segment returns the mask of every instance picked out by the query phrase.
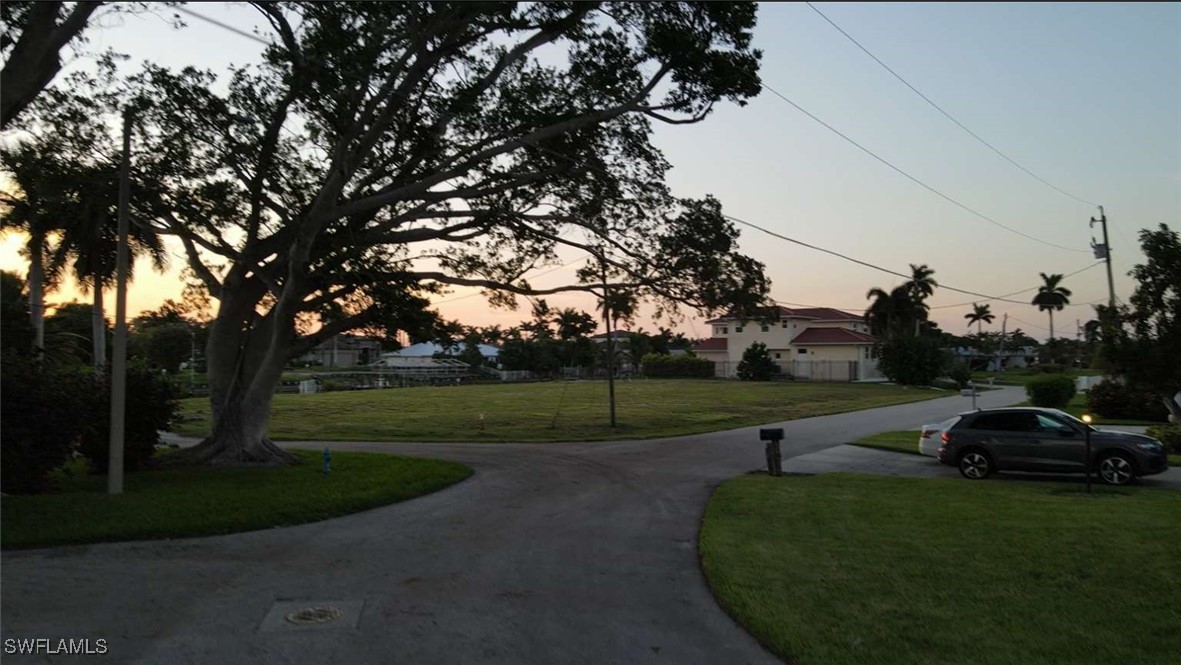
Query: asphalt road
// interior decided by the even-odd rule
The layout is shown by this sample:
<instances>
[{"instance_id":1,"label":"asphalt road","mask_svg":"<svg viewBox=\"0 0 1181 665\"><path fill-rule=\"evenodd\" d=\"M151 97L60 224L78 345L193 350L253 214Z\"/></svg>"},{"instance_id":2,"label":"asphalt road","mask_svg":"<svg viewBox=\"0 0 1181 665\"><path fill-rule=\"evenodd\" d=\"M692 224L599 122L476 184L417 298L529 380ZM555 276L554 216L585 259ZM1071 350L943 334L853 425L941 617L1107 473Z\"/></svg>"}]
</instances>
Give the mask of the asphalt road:
<instances>
[{"instance_id":1,"label":"asphalt road","mask_svg":"<svg viewBox=\"0 0 1181 665\"><path fill-rule=\"evenodd\" d=\"M384 451L462 461L476 469L474 477L449 489L400 504L314 524L218 537L74 547L3 554L0 569L3 638L106 639L107 656L37 658L4 654L2 662L235 663L532 663L550 665L565 663L779 663L717 606L698 568L696 543L700 519L711 490L721 481L764 466L756 427L739 430L662 440L564 444L327 444L335 449ZM816 452L875 432L915 428L969 408L969 398L957 397L783 423L785 459ZM350 610L342 620L311 629L290 630L271 610L330 604ZM1003 406L1025 399L1020 387L981 394L980 407Z\"/></svg>"}]
</instances>

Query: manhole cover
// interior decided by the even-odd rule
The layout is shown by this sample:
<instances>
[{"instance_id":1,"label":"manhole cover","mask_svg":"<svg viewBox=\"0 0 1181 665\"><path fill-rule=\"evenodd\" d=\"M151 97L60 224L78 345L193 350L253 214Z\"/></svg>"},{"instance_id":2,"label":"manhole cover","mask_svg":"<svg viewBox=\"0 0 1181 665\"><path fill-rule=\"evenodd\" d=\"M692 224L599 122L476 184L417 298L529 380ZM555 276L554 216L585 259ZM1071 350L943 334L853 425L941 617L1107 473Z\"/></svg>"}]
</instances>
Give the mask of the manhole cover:
<instances>
[{"instance_id":1,"label":"manhole cover","mask_svg":"<svg viewBox=\"0 0 1181 665\"><path fill-rule=\"evenodd\" d=\"M285 618L288 622L299 625L312 625L328 623L336 620L340 618L344 615L344 611L339 608L331 606L315 606L286 614Z\"/></svg>"}]
</instances>

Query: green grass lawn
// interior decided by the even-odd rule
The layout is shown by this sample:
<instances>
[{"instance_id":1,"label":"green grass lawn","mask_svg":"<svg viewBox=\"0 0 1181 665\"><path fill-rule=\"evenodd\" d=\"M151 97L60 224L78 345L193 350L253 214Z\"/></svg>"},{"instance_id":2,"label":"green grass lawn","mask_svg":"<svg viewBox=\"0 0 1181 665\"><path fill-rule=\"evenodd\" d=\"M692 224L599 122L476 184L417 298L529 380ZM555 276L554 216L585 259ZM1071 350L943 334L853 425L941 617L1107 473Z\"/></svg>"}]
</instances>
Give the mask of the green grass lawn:
<instances>
[{"instance_id":1,"label":"green grass lawn","mask_svg":"<svg viewBox=\"0 0 1181 665\"><path fill-rule=\"evenodd\" d=\"M308 395L288 394L274 396L270 436L278 440L460 441L572 441L677 436L904 403L946 396L938 391L881 385L792 382L747 382L712 380L636 380L616 382L618 428L608 427L608 398L606 381L569 381L332 392ZM208 434L208 400L192 399L181 402L185 421L176 430L183 435L202 436Z\"/></svg>"},{"instance_id":2,"label":"green grass lawn","mask_svg":"<svg viewBox=\"0 0 1181 665\"><path fill-rule=\"evenodd\" d=\"M708 503L700 538L700 560L713 591L727 611L779 656L796 665L1086 664L1176 663L1181 650L1181 523L1181 492L1139 488L1105 489L1088 496L1076 485L914 479L834 474L810 477L743 476L722 484Z\"/></svg>"},{"instance_id":3,"label":"green grass lawn","mask_svg":"<svg viewBox=\"0 0 1181 665\"><path fill-rule=\"evenodd\" d=\"M128 540L168 538L222 534L316 521L402 501L447 487L468 477L472 469L456 463L372 453L332 452L332 473L323 476L319 451L292 451L305 463L280 469L246 468L215 469L191 468L144 471L126 475L124 495L105 495L106 478L79 474L62 479L60 493L29 496L4 496L0 501L0 545L5 549Z\"/></svg>"},{"instance_id":4,"label":"green grass lawn","mask_svg":"<svg viewBox=\"0 0 1181 665\"><path fill-rule=\"evenodd\" d=\"M912 431L893 431L876 434L848 443L855 445L897 452L919 455L918 444L920 431L914 430Z\"/></svg>"}]
</instances>

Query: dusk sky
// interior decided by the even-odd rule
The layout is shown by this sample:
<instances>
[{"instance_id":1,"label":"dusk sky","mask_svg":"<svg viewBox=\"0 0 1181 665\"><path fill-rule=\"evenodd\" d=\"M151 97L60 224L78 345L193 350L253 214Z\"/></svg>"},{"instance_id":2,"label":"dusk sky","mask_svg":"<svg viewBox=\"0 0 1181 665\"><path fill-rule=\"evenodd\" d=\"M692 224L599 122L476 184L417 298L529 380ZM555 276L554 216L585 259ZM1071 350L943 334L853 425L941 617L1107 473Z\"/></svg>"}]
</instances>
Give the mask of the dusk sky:
<instances>
[{"instance_id":1,"label":"dusk sky","mask_svg":"<svg viewBox=\"0 0 1181 665\"><path fill-rule=\"evenodd\" d=\"M1093 264L1088 221L1103 204L1110 223L1117 297L1127 299L1135 286L1126 272L1143 258L1134 239L1139 228L1181 225L1181 6L1177 4L819 4L815 7L957 120L1019 164L1085 203L1039 182L973 138L886 71L806 4L762 4L754 44L763 50L763 83L921 182L998 223L1064 249L1019 235L965 211L883 164L767 90L745 107L721 106L703 124L657 128L654 140L674 166L669 181L677 196L716 195L729 215L810 244L905 274L911 262L931 265L940 284L996 296L1031 289L1011 298L1027 304L1040 280L1038 272L1071 274ZM867 289L901 284L900 278L742 227L741 249L766 264L776 301L863 312ZM193 65L217 70L256 59L260 44L195 18L176 31L156 17L132 17L90 32L93 45L172 66ZM1093 318L1089 304L1107 299L1106 273L1101 265L1064 280L1077 304L1054 316L1057 334L1074 336L1076 320ZM442 314L472 325L513 325L529 315L526 305L514 313L490 309L475 291L459 289L439 301ZM131 289L130 311L154 307L181 290L176 274L155 275L145 265ZM931 300L933 318L945 331L966 332L964 316L980 298L939 288ZM1046 337L1047 316L1031 305L992 301L998 331L1001 315L1036 338ZM247 30L262 25L254 10L240 5L196 4L194 10ZM16 252L20 239L8 237L0 249L0 268L26 268ZM531 280L535 286L552 286L571 279L578 263ZM594 308L587 299L572 296L546 298L551 305ZM700 317L677 328L693 337L709 335ZM70 299L69 291L48 296L51 303ZM652 332L657 325L645 318L637 323Z\"/></svg>"}]
</instances>

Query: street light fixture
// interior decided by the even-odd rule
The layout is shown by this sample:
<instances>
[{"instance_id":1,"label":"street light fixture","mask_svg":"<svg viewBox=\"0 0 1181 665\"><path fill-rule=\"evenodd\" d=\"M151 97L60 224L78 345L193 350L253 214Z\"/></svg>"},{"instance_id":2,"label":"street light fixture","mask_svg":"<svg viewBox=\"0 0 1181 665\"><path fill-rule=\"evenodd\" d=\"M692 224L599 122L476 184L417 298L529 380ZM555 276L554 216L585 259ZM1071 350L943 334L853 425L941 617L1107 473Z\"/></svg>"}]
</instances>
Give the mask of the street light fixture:
<instances>
[{"instance_id":1,"label":"street light fixture","mask_svg":"<svg viewBox=\"0 0 1181 665\"><path fill-rule=\"evenodd\" d=\"M1085 437L1085 460L1086 482L1086 489L1087 493L1091 493L1091 443L1090 439L1092 418L1090 414L1083 414L1080 419L1086 424Z\"/></svg>"}]
</instances>

